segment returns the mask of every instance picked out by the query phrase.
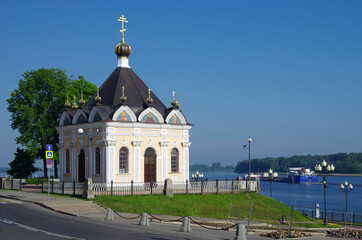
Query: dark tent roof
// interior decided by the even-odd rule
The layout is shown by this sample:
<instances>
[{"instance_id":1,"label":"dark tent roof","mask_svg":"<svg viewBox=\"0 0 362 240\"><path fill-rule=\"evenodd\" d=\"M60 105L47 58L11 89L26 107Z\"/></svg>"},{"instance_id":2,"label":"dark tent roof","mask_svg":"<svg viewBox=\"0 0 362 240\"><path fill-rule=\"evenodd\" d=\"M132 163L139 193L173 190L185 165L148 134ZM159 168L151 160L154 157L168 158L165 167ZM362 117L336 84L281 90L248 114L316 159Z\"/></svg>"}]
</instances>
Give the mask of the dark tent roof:
<instances>
[{"instance_id":1,"label":"dark tent roof","mask_svg":"<svg viewBox=\"0 0 362 240\"><path fill-rule=\"evenodd\" d=\"M152 91L151 93L151 97L154 103L148 104L146 100L148 97L148 91L149 87L137 76L131 68L117 67L111 74L99 89L99 94L102 99L100 103L105 106L109 106L112 112L121 104L129 106L137 116L145 109L148 107L153 107L165 117L166 112L167 108ZM87 102L86 106L90 109L97 103L95 100L96 94ZM125 88L124 94L127 98L127 101L123 103L119 100L122 95L122 86L126 87Z\"/></svg>"}]
</instances>

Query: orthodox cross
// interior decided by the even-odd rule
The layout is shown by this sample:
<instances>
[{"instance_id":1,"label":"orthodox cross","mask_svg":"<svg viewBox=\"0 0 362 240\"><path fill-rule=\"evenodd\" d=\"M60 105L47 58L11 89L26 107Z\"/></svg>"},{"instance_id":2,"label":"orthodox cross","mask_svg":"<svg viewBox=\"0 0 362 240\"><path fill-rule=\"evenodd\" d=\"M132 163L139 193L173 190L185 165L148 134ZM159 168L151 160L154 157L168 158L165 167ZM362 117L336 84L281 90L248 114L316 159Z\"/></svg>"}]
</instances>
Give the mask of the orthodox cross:
<instances>
[{"instance_id":1,"label":"orthodox cross","mask_svg":"<svg viewBox=\"0 0 362 240\"><path fill-rule=\"evenodd\" d=\"M125 33L123 32L127 30L124 28L124 23L128 23L128 22L124 16L123 14L118 20L118 21L122 22L122 29L119 31L123 34Z\"/></svg>"}]
</instances>

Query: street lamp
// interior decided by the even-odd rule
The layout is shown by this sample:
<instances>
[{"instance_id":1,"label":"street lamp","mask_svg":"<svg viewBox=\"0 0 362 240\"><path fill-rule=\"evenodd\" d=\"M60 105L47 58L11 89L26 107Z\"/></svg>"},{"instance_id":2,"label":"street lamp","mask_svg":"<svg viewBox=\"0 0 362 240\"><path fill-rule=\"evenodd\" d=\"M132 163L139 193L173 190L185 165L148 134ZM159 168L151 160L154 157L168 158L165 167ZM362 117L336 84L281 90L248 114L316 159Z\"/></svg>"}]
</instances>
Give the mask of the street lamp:
<instances>
[{"instance_id":1,"label":"street lamp","mask_svg":"<svg viewBox=\"0 0 362 240\"><path fill-rule=\"evenodd\" d=\"M251 162L250 161L250 148L252 140L252 139L250 136L248 139L249 147L247 148L245 144L243 147L245 150L246 148L249 149L248 167L248 175L246 179L246 192L248 195L248 181L250 177Z\"/></svg>"},{"instance_id":2,"label":"street lamp","mask_svg":"<svg viewBox=\"0 0 362 240\"><path fill-rule=\"evenodd\" d=\"M348 207L348 200L347 202L348 196L348 194L351 190L352 192L353 186L354 185L350 184L348 186L348 182L346 180L343 186L343 184L340 185L341 191L345 193L346 199L346 216L345 221L347 221Z\"/></svg>"},{"instance_id":3,"label":"street lamp","mask_svg":"<svg viewBox=\"0 0 362 240\"><path fill-rule=\"evenodd\" d=\"M270 196L272 199L272 183L273 179L278 177L278 173L276 172L273 173L273 170L271 169L270 168L268 173L266 172L264 172L263 177L268 179L270 182Z\"/></svg>"},{"instance_id":4,"label":"street lamp","mask_svg":"<svg viewBox=\"0 0 362 240\"><path fill-rule=\"evenodd\" d=\"M202 180L204 176L203 174L198 172L197 170L195 174L192 174L192 179L196 179L195 180L197 183L200 179L202 182Z\"/></svg>"},{"instance_id":5,"label":"street lamp","mask_svg":"<svg viewBox=\"0 0 362 240\"><path fill-rule=\"evenodd\" d=\"M322 165L318 164L316 165L314 170L318 175L323 177L324 191L324 223L327 227L328 225L327 213L326 204L326 193L327 183L326 179L329 174L330 176L335 169L336 168L332 165L334 164L328 165L327 164L325 160L323 160Z\"/></svg>"}]
</instances>

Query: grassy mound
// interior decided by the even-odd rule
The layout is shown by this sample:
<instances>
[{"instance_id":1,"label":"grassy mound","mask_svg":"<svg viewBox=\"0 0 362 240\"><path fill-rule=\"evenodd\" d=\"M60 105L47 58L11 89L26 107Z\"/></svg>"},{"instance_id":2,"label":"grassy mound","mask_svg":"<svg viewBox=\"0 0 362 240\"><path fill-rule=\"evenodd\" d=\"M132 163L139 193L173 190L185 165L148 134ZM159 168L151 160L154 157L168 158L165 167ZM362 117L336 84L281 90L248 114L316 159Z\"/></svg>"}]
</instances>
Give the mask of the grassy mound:
<instances>
[{"instance_id":1,"label":"grassy mound","mask_svg":"<svg viewBox=\"0 0 362 240\"><path fill-rule=\"evenodd\" d=\"M244 192L237 194L222 194L216 195L212 194L206 195L176 195L173 197L168 197L161 195L133 196L100 196L95 198L94 201L111 208L115 211L119 212L138 213L147 212L154 214L180 216L192 216L219 219L227 219L231 200L232 204L230 215L231 218L244 219L248 218L251 200L253 201L252 212L251 216L253 221L262 221L275 223L280 221L284 215L289 222L291 212L291 208L278 201L262 195L258 195L250 192L248 197ZM313 223L311 219L294 210L293 222L308 222Z\"/></svg>"}]
</instances>

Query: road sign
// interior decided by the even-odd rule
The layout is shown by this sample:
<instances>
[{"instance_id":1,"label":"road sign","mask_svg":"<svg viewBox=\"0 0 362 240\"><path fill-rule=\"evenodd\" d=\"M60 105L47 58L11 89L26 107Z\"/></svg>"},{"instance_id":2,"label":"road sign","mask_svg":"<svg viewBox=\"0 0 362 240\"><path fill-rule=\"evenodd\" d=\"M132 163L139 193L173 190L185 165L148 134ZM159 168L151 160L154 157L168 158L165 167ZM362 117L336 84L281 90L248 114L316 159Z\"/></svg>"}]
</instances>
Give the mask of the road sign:
<instances>
[{"instance_id":1,"label":"road sign","mask_svg":"<svg viewBox=\"0 0 362 240\"><path fill-rule=\"evenodd\" d=\"M46 147L46 151L52 151L53 149L52 145L51 144L47 144Z\"/></svg>"},{"instance_id":2,"label":"road sign","mask_svg":"<svg viewBox=\"0 0 362 240\"><path fill-rule=\"evenodd\" d=\"M50 169L54 166L51 164L50 164L46 166L48 167L46 168Z\"/></svg>"},{"instance_id":3,"label":"road sign","mask_svg":"<svg viewBox=\"0 0 362 240\"><path fill-rule=\"evenodd\" d=\"M49 159L46 159L46 163L49 165L50 165L54 162L53 161L51 158L47 158Z\"/></svg>"},{"instance_id":4,"label":"road sign","mask_svg":"<svg viewBox=\"0 0 362 240\"><path fill-rule=\"evenodd\" d=\"M53 158L53 151L46 151L46 158Z\"/></svg>"}]
</instances>

